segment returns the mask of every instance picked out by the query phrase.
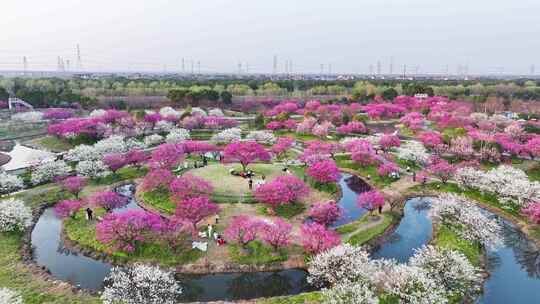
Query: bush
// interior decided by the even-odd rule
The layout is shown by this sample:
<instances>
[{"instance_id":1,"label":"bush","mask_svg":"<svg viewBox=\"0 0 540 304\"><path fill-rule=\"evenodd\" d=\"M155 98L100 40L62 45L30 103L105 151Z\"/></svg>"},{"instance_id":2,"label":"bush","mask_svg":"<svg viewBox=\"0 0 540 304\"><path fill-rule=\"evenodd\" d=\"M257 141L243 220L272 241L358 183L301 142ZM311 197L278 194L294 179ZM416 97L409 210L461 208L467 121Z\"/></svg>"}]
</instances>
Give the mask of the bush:
<instances>
[{"instance_id":1,"label":"bush","mask_svg":"<svg viewBox=\"0 0 540 304\"><path fill-rule=\"evenodd\" d=\"M23 231L31 225L32 214L30 209L21 200L13 199L8 199L6 200L0 201L0 232Z\"/></svg>"}]
</instances>

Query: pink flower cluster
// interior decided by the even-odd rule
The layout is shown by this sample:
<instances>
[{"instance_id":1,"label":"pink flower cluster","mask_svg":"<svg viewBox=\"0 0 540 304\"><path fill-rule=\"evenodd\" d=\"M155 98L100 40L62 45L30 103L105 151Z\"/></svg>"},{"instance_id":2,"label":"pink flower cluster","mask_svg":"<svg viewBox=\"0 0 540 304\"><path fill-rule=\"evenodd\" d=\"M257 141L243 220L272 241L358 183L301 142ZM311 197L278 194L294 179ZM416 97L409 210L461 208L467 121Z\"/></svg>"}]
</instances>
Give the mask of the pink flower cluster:
<instances>
[{"instance_id":1,"label":"pink flower cluster","mask_svg":"<svg viewBox=\"0 0 540 304\"><path fill-rule=\"evenodd\" d=\"M266 124L266 128L273 131L278 130L295 130L297 124L295 120L291 119L288 119L284 121L272 121Z\"/></svg>"},{"instance_id":2,"label":"pink flower cluster","mask_svg":"<svg viewBox=\"0 0 540 304\"><path fill-rule=\"evenodd\" d=\"M300 233L301 241L305 251L310 254L317 254L334 247L341 243L341 238L335 231L327 229L325 226L317 223L309 223L301 225Z\"/></svg>"},{"instance_id":3,"label":"pink flower cluster","mask_svg":"<svg viewBox=\"0 0 540 304\"><path fill-rule=\"evenodd\" d=\"M343 214L343 209L334 201L323 203L317 203L312 206L309 212L309 217L314 221L320 224L327 226L331 224L340 218Z\"/></svg>"},{"instance_id":4,"label":"pink flower cluster","mask_svg":"<svg viewBox=\"0 0 540 304\"><path fill-rule=\"evenodd\" d=\"M53 120L66 119L71 118L74 114L73 110L72 109L58 108L49 108L44 112L43 117L43 118L48 119L55 119Z\"/></svg>"},{"instance_id":5,"label":"pink flower cluster","mask_svg":"<svg viewBox=\"0 0 540 304\"><path fill-rule=\"evenodd\" d=\"M324 160L319 162L315 163L307 168L306 173L318 183L332 183L336 182L340 179L341 175L335 161L331 160Z\"/></svg>"},{"instance_id":6,"label":"pink flower cluster","mask_svg":"<svg viewBox=\"0 0 540 304\"><path fill-rule=\"evenodd\" d=\"M293 175L283 175L285 176L280 176L256 188L254 195L257 200L261 202L269 205L274 208L280 205L293 203L297 201L308 194L309 194L309 187L300 179Z\"/></svg>"},{"instance_id":7,"label":"pink flower cluster","mask_svg":"<svg viewBox=\"0 0 540 304\"><path fill-rule=\"evenodd\" d=\"M383 207L385 202L384 196L378 191L376 190L372 190L370 191L364 192L359 195L357 199L357 203L358 207L366 209L371 212L372 212L380 207Z\"/></svg>"},{"instance_id":8,"label":"pink flower cluster","mask_svg":"<svg viewBox=\"0 0 540 304\"><path fill-rule=\"evenodd\" d=\"M64 200L56 204L54 210L56 215L61 218L74 217L77 213L83 206L85 204L81 201L77 200Z\"/></svg>"},{"instance_id":9,"label":"pink flower cluster","mask_svg":"<svg viewBox=\"0 0 540 304\"><path fill-rule=\"evenodd\" d=\"M396 118L406 112L406 108L402 106L390 103L372 103L363 107L363 109L368 115L372 119L381 119Z\"/></svg>"},{"instance_id":10,"label":"pink flower cluster","mask_svg":"<svg viewBox=\"0 0 540 304\"><path fill-rule=\"evenodd\" d=\"M213 192L213 188L211 184L203 178L187 173L183 175L175 178L169 183L169 188L173 201L180 203L184 200L194 198L199 196L203 196L207 197Z\"/></svg>"},{"instance_id":11,"label":"pink flower cluster","mask_svg":"<svg viewBox=\"0 0 540 304\"><path fill-rule=\"evenodd\" d=\"M122 196L115 192L111 191L101 191L103 192L98 192L90 196L89 200L95 207L99 207L103 208L108 212L114 209L123 207L127 205L129 201L126 197Z\"/></svg>"},{"instance_id":12,"label":"pink flower cluster","mask_svg":"<svg viewBox=\"0 0 540 304\"><path fill-rule=\"evenodd\" d=\"M348 123L341 126L336 129L337 133L342 134L360 134L367 133L367 129L365 125L361 122L357 121L352 121Z\"/></svg>"},{"instance_id":13,"label":"pink flower cluster","mask_svg":"<svg viewBox=\"0 0 540 304\"><path fill-rule=\"evenodd\" d=\"M244 215L240 215L233 218L232 222L227 227L224 232L224 236L227 241L237 243L244 247L248 245L250 242L254 241L260 236L263 241L274 248L277 252L279 248L287 246L290 242L290 236L292 229L292 225L280 218L277 218L270 222L265 221Z\"/></svg>"}]
</instances>

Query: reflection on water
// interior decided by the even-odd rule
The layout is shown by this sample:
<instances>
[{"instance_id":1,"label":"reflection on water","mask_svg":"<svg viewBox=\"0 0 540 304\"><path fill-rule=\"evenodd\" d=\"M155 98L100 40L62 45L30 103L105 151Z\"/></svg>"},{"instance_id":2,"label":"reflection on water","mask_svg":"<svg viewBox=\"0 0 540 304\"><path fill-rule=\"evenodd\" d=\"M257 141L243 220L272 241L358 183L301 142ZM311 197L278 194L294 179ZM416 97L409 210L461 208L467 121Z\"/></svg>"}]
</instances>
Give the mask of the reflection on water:
<instances>
[{"instance_id":1,"label":"reflection on water","mask_svg":"<svg viewBox=\"0 0 540 304\"><path fill-rule=\"evenodd\" d=\"M375 248L372 256L375 258L392 258L402 263L406 263L414 253L414 249L418 248L426 244L431 240L432 234L432 223L427 215L429 208L430 200L425 198L413 198L406 202L404 210L404 215L395 231L385 238L383 244Z\"/></svg>"},{"instance_id":2,"label":"reflection on water","mask_svg":"<svg viewBox=\"0 0 540 304\"><path fill-rule=\"evenodd\" d=\"M358 208L356 203L358 194L364 192L369 191L370 187L367 183L357 176L345 173L343 173L341 178L339 182L342 192L342 196L338 204L342 208L344 212L342 217L332 224L332 227L337 227L351 222L359 218L368 211L362 208Z\"/></svg>"}]
</instances>

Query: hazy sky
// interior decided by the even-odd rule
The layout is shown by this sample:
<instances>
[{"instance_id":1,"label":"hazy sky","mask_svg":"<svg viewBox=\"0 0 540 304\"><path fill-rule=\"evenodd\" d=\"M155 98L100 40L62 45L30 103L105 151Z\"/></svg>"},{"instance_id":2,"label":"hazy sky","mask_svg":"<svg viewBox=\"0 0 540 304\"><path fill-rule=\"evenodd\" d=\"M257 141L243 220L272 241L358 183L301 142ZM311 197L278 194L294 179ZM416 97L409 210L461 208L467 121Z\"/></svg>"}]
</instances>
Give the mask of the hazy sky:
<instances>
[{"instance_id":1,"label":"hazy sky","mask_svg":"<svg viewBox=\"0 0 540 304\"><path fill-rule=\"evenodd\" d=\"M182 56L186 61L186 69L190 70L190 61L200 61L202 72L229 72L237 70L238 62L248 63L251 72L271 72L274 53L278 56L279 69L283 71L284 60L293 60L293 70L297 72L319 72L321 64L332 64L333 72L350 72L365 73L380 60L383 72L389 71L390 58L394 57L394 72L401 71L403 63L412 71L418 64L420 72L443 73L448 63L450 72L455 72L458 64L468 64L470 73L491 73L504 68L504 72L529 73L531 64L535 64L540 73L540 0L271 0L52 0L0 0L0 69L22 69L22 56L27 56L29 69L56 69L57 56L62 56L75 67L75 46L80 44L84 68L90 70L146 70L161 71L166 67L168 71L179 70Z\"/></svg>"}]
</instances>

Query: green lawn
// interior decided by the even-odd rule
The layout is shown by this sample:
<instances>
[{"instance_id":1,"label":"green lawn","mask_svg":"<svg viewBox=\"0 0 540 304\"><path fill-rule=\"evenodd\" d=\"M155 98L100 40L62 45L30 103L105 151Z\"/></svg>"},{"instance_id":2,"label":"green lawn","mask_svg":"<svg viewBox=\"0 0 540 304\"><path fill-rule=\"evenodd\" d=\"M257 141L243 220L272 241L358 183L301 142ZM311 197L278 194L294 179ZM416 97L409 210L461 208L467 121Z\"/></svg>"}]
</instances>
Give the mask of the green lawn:
<instances>
[{"instance_id":1,"label":"green lawn","mask_svg":"<svg viewBox=\"0 0 540 304\"><path fill-rule=\"evenodd\" d=\"M166 214L174 214L175 209L176 207L174 203L170 201L169 197L170 193L167 189L157 189L152 191L146 192L142 194L142 198L146 204L157 209L157 210Z\"/></svg>"},{"instance_id":2,"label":"green lawn","mask_svg":"<svg viewBox=\"0 0 540 304\"><path fill-rule=\"evenodd\" d=\"M31 144L32 143L44 148L44 149L56 152L60 152L69 150L73 148L74 146L69 141L61 139L57 137L53 136L45 136L31 141Z\"/></svg>"},{"instance_id":3,"label":"green lawn","mask_svg":"<svg viewBox=\"0 0 540 304\"><path fill-rule=\"evenodd\" d=\"M283 137L287 136L292 137L300 141L306 141L321 140L325 140L311 134L302 134L290 131L277 131L273 133L277 136L282 137Z\"/></svg>"},{"instance_id":4,"label":"green lawn","mask_svg":"<svg viewBox=\"0 0 540 304\"><path fill-rule=\"evenodd\" d=\"M125 167L118 170L115 174L111 174L105 177L94 179L91 182L91 184L96 185L109 185L117 182L126 180L130 180L142 177L146 175L148 170L145 168L139 168L128 166L130 167Z\"/></svg>"},{"instance_id":5,"label":"green lawn","mask_svg":"<svg viewBox=\"0 0 540 304\"><path fill-rule=\"evenodd\" d=\"M276 253L272 247L265 245L259 241L252 241L245 248L241 248L241 246L236 244L231 244L229 247L229 251L233 260L240 264L255 265L262 265L286 261L288 258L287 249L282 249L277 252Z\"/></svg>"},{"instance_id":6,"label":"green lawn","mask_svg":"<svg viewBox=\"0 0 540 304\"><path fill-rule=\"evenodd\" d=\"M373 227L366 229L355 234L350 237L346 242L352 245L359 246L364 244L370 240L384 233L388 228L397 218L396 216L389 213L382 213L383 221L379 224Z\"/></svg>"},{"instance_id":7,"label":"green lawn","mask_svg":"<svg viewBox=\"0 0 540 304\"><path fill-rule=\"evenodd\" d=\"M304 204L300 203L295 203L293 204L285 204L277 206L274 210L275 214L275 215L288 219L294 218L293 217L300 214L306 210L306 206ZM268 212L268 205L265 205L258 207L258 213L262 214L263 215L269 215Z\"/></svg>"},{"instance_id":8,"label":"green lawn","mask_svg":"<svg viewBox=\"0 0 540 304\"><path fill-rule=\"evenodd\" d=\"M96 221L87 221L84 216L84 212L82 209L75 218L68 218L64 223L65 232L67 237L85 248L100 252L110 254L111 257L117 261L122 261L149 263L157 263L164 266L175 266L195 261L203 254L199 251L190 249L182 249L178 252L175 252L166 244L158 242L140 245L135 252L128 254L127 253L113 250L109 247L97 241L95 227ZM97 216L101 215L105 212L102 210L95 210Z\"/></svg>"},{"instance_id":9,"label":"green lawn","mask_svg":"<svg viewBox=\"0 0 540 304\"><path fill-rule=\"evenodd\" d=\"M540 181L540 165L538 165L526 171L526 173L531 181Z\"/></svg>"}]
</instances>

